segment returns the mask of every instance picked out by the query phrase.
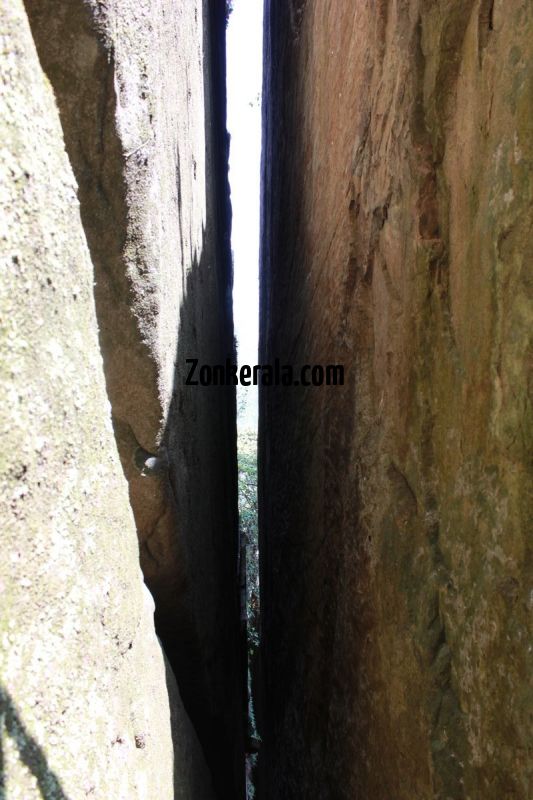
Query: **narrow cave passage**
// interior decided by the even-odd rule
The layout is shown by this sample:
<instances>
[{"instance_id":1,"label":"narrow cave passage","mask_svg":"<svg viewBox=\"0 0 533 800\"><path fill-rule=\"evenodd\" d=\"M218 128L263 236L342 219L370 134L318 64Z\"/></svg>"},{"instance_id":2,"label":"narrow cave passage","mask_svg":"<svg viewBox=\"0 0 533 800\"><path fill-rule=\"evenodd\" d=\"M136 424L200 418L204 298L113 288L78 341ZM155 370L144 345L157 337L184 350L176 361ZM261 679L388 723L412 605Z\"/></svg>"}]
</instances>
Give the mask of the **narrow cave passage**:
<instances>
[{"instance_id":1,"label":"narrow cave passage","mask_svg":"<svg viewBox=\"0 0 533 800\"><path fill-rule=\"evenodd\" d=\"M0 506L4 522L0 566L0 800L532 800L533 560L530 535L533 512L532 322L533 4L524 0L141 0L9 0L1 9L0 260L0 420L4 442L0 464ZM228 170L231 133L232 242ZM191 363L199 366L200 380L189 381ZM259 398L253 385L260 363Z\"/></svg>"},{"instance_id":2,"label":"narrow cave passage","mask_svg":"<svg viewBox=\"0 0 533 800\"><path fill-rule=\"evenodd\" d=\"M258 364L258 323L259 299L258 276L260 184L262 55L263 0L236 0L228 4L227 47L227 123L230 136L229 174L232 208L232 256L234 275L233 308L238 366ZM255 770L260 740L256 724L254 700L257 661L259 653L259 561L257 483L257 441L258 387L239 385L237 391L237 428L239 509L241 621L246 642L247 684L246 789L247 800L255 797Z\"/></svg>"}]
</instances>

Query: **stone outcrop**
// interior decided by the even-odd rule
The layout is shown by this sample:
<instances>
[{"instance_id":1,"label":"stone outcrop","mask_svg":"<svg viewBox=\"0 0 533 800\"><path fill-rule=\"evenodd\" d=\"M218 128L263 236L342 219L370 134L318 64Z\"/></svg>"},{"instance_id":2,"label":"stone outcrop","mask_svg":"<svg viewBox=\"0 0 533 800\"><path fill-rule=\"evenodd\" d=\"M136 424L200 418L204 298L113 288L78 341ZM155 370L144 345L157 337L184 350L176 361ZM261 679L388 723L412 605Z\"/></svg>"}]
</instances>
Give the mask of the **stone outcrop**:
<instances>
[{"instance_id":1,"label":"stone outcrop","mask_svg":"<svg viewBox=\"0 0 533 800\"><path fill-rule=\"evenodd\" d=\"M527 1L370 0L267 0L265 38L261 361L345 364L344 387L263 389L260 404L260 525L262 553L263 705L262 797L393 800L529 798L532 790L532 559L532 327L533 6Z\"/></svg>"},{"instance_id":2,"label":"stone outcrop","mask_svg":"<svg viewBox=\"0 0 533 800\"><path fill-rule=\"evenodd\" d=\"M3 49L2 249L6 259L2 289L2 498L7 531L2 562L1 686L8 796L60 798L209 798L241 796L244 776L243 736L244 686L239 640L234 392L230 389L200 390L183 386L186 357L213 364L233 353L224 72L224 6L217 2L157 0L28 0L24 6L12 0L2 9ZM166 664L154 631L152 594L155 601L155 627L168 659Z\"/></svg>"},{"instance_id":3,"label":"stone outcrop","mask_svg":"<svg viewBox=\"0 0 533 800\"><path fill-rule=\"evenodd\" d=\"M65 151L53 93L42 72L22 4L13 0L2 12L2 91L1 216L2 282L0 291L2 356L0 387L2 450L0 492L3 515L0 645L0 795L12 798L59 800L82 798L212 798L211 781L201 750L155 635L152 599L142 580L135 527L114 440L99 348L93 294L93 270L81 222L74 178Z\"/></svg>"}]
</instances>

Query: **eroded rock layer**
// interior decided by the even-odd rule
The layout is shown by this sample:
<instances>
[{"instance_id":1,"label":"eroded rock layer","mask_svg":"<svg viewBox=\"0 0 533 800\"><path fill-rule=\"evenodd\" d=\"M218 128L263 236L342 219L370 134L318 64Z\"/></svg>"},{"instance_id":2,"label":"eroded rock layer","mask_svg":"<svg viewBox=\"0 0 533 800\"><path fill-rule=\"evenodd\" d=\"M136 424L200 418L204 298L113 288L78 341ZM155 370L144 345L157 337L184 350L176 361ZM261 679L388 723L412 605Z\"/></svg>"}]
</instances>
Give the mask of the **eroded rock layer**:
<instances>
[{"instance_id":1,"label":"eroded rock layer","mask_svg":"<svg viewBox=\"0 0 533 800\"><path fill-rule=\"evenodd\" d=\"M533 8L528 1L368 0L267 0L265 39L262 296L262 362L278 357L289 364L345 364L344 387L263 389L261 403L260 503L263 629L262 788L264 798L393 800L529 798L532 790L532 556L531 552L533 257Z\"/></svg>"}]
</instances>

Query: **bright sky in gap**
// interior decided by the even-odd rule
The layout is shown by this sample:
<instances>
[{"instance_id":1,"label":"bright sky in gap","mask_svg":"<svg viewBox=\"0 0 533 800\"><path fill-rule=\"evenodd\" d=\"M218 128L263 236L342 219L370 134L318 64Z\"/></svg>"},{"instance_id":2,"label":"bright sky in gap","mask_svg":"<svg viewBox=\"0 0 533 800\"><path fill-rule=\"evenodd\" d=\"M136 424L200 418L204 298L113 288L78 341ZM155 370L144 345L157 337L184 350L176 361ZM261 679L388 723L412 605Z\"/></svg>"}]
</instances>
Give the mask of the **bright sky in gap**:
<instances>
[{"instance_id":1,"label":"bright sky in gap","mask_svg":"<svg viewBox=\"0 0 533 800\"><path fill-rule=\"evenodd\" d=\"M227 124L231 139L230 146L229 175L233 215L232 230L232 245L234 261L234 284L233 299L235 330L238 346L238 358L239 364L257 364L259 299L258 282L260 199L261 111L262 59L262 28L263 0L235 0L227 29L227 89L228 103ZM246 414L243 421L246 427L255 426L257 411L257 389L244 390L248 397ZM239 398L244 393L239 386Z\"/></svg>"}]
</instances>

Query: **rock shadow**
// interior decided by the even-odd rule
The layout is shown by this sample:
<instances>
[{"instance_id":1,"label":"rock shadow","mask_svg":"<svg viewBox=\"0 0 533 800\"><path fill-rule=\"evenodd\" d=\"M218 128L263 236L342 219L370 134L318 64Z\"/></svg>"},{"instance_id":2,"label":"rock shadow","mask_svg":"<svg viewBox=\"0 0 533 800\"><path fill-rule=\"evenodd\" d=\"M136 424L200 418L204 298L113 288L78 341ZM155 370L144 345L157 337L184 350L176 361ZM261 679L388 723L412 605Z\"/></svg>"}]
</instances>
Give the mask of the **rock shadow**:
<instances>
[{"instance_id":1,"label":"rock shadow","mask_svg":"<svg viewBox=\"0 0 533 800\"><path fill-rule=\"evenodd\" d=\"M12 740L17 749L19 758L35 778L43 800L69 800L62 787L60 780L49 767L45 753L34 737L29 733L22 720L11 697L4 687L0 684L0 800L9 800L7 792L7 779L4 752L4 743L6 735Z\"/></svg>"}]
</instances>

